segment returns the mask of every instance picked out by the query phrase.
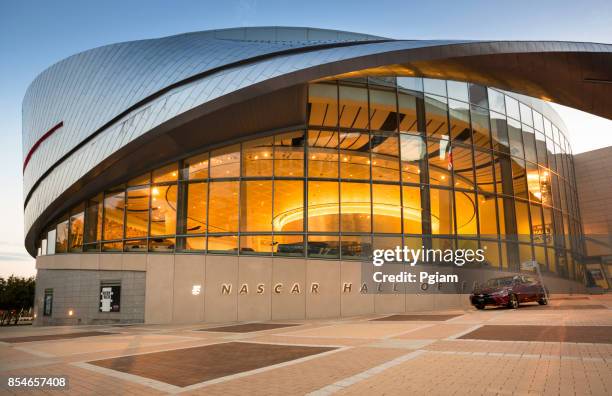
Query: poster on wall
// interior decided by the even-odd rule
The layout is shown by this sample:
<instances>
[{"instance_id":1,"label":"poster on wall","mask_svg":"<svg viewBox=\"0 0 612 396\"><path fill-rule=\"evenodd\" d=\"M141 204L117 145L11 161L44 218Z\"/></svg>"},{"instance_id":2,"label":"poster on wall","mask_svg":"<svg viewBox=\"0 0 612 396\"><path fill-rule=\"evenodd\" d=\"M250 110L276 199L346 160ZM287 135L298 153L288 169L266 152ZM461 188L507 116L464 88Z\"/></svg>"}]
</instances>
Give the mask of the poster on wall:
<instances>
[{"instance_id":1,"label":"poster on wall","mask_svg":"<svg viewBox=\"0 0 612 396\"><path fill-rule=\"evenodd\" d=\"M52 312L53 298L53 290L51 289L46 289L44 293L44 297L43 314L45 316L51 316Z\"/></svg>"},{"instance_id":2,"label":"poster on wall","mask_svg":"<svg viewBox=\"0 0 612 396\"><path fill-rule=\"evenodd\" d=\"M121 285L114 283L116 284L102 284L100 288L100 312L120 312L120 305Z\"/></svg>"}]
</instances>

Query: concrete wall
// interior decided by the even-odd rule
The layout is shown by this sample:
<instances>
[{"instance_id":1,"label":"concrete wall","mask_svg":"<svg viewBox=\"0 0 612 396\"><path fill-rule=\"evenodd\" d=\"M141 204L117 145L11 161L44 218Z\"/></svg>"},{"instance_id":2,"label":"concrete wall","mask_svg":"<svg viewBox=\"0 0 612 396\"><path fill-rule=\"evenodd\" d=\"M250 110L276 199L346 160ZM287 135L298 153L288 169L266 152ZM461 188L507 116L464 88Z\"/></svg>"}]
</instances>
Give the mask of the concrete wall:
<instances>
[{"instance_id":1,"label":"concrete wall","mask_svg":"<svg viewBox=\"0 0 612 396\"><path fill-rule=\"evenodd\" d=\"M65 325L119 323L142 323L144 319L145 293L145 273L133 271L103 271L72 269L38 269L36 284L35 310L36 314L35 324L44 325ZM121 312L99 312L100 290L100 284L104 281L119 281L121 285ZM43 316L43 302L44 290L49 288L53 289L52 316ZM73 314L69 315L70 310Z\"/></svg>"},{"instance_id":2,"label":"concrete wall","mask_svg":"<svg viewBox=\"0 0 612 396\"><path fill-rule=\"evenodd\" d=\"M467 308L469 304L467 295L448 290L444 293L436 290L420 291L417 286L407 287L399 285L395 293L390 289L377 292L376 286L371 280L372 264L351 261L317 260L290 258L206 255L141 254L72 254L38 257L37 262L38 273L36 302L39 324L59 324L98 323L106 321L158 323L179 323L253 321L347 317L374 313L381 314ZM121 313L98 313L100 280L121 280L122 290ZM546 286L563 293L582 291L579 284L564 279L547 277ZM42 317L42 301L45 288L54 288L53 315L51 319ZM476 269L477 278L483 281L491 277L504 276L504 272ZM75 309L74 317L66 316L69 309ZM363 287L362 279L366 279L367 293ZM472 290L469 284L463 293L468 293Z\"/></svg>"}]
</instances>

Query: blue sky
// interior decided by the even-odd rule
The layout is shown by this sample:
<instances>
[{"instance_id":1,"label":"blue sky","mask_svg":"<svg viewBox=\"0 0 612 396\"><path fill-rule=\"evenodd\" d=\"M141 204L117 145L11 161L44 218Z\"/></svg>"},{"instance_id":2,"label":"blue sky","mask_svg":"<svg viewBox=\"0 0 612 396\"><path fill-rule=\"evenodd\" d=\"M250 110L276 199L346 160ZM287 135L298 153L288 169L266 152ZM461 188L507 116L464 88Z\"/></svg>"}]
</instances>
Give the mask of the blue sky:
<instances>
[{"instance_id":1,"label":"blue sky","mask_svg":"<svg viewBox=\"0 0 612 396\"><path fill-rule=\"evenodd\" d=\"M404 39L482 39L587 41L612 43L612 4L609 0L571 1L562 0L514 1L367 1L261 1L251 0L199 1L161 1L157 0L135 1L18 1L0 0L0 159L2 163L0 178L3 188L0 198L0 276L15 273L26 275L35 273L33 262L22 247L23 231L21 167L21 101L28 84L46 67L76 52L115 42L157 37L192 31L241 26L272 25L307 26L354 31ZM612 145L612 122L567 109L558 108L567 125L580 139L570 137L575 152Z\"/></svg>"}]
</instances>

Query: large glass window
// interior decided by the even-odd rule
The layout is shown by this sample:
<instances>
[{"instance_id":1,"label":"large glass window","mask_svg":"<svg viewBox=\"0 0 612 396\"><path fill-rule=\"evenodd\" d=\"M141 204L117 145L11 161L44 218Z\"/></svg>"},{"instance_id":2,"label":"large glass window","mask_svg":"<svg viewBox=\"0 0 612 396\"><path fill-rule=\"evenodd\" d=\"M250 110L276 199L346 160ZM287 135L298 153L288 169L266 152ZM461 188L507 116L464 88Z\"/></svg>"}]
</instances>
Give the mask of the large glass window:
<instances>
[{"instance_id":1,"label":"large glass window","mask_svg":"<svg viewBox=\"0 0 612 396\"><path fill-rule=\"evenodd\" d=\"M497 238L498 233L497 226L496 204L496 200L494 196L490 195L478 194L478 207L480 231L481 238Z\"/></svg>"},{"instance_id":2,"label":"large glass window","mask_svg":"<svg viewBox=\"0 0 612 396\"><path fill-rule=\"evenodd\" d=\"M473 83L469 83L469 90L470 102L479 106L484 107L488 107L488 95L486 87Z\"/></svg>"},{"instance_id":3,"label":"large glass window","mask_svg":"<svg viewBox=\"0 0 612 396\"><path fill-rule=\"evenodd\" d=\"M274 175L278 177L301 177L304 173L304 131L297 131L295 132L290 132L274 136Z\"/></svg>"},{"instance_id":4,"label":"large glass window","mask_svg":"<svg viewBox=\"0 0 612 396\"><path fill-rule=\"evenodd\" d=\"M506 117L501 114L493 112L490 112L490 120L492 141L493 145L493 149L501 152L508 153L509 151L508 129L507 126Z\"/></svg>"},{"instance_id":5,"label":"large glass window","mask_svg":"<svg viewBox=\"0 0 612 396\"><path fill-rule=\"evenodd\" d=\"M184 165L182 174L182 178L186 180L201 179L208 178L209 159L208 153L203 153L189 158L184 161Z\"/></svg>"},{"instance_id":6,"label":"large glass window","mask_svg":"<svg viewBox=\"0 0 612 396\"><path fill-rule=\"evenodd\" d=\"M322 83L318 84L310 84L308 93L309 99L309 124L321 126L336 126L338 123L338 86L334 83Z\"/></svg>"},{"instance_id":7,"label":"large glass window","mask_svg":"<svg viewBox=\"0 0 612 396\"><path fill-rule=\"evenodd\" d=\"M191 234L207 233L207 207L208 183L200 182L195 183L190 183L185 185L186 193L185 191L186 198L185 209L186 216L184 233ZM192 242L196 243L200 240L191 240Z\"/></svg>"},{"instance_id":8,"label":"large glass window","mask_svg":"<svg viewBox=\"0 0 612 396\"><path fill-rule=\"evenodd\" d=\"M459 100L464 102L468 102L469 100L468 87L467 83L463 82L453 81L448 81L447 84L448 93L448 97L454 99Z\"/></svg>"},{"instance_id":9,"label":"large glass window","mask_svg":"<svg viewBox=\"0 0 612 396\"><path fill-rule=\"evenodd\" d=\"M268 137L245 142L242 146L242 177L255 177L272 176L273 168L273 137Z\"/></svg>"},{"instance_id":10,"label":"large glass window","mask_svg":"<svg viewBox=\"0 0 612 396\"><path fill-rule=\"evenodd\" d=\"M340 254L339 236L335 235L312 235L312 234L308 236L308 256L315 258L325 258L330 259L335 258L339 258Z\"/></svg>"},{"instance_id":11,"label":"large glass window","mask_svg":"<svg viewBox=\"0 0 612 396\"><path fill-rule=\"evenodd\" d=\"M494 89L488 88L488 98L489 106L490 110L497 112L501 114L506 114L505 105L504 94Z\"/></svg>"},{"instance_id":12,"label":"large glass window","mask_svg":"<svg viewBox=\"0 0 612 396\"><path fill-rule=\"evenodd\" d=\"M534 127L537 131L544 132L543 117L540 113L534 110L533 113Z\"/></svg>"},{"instance_id":13,"label":"large glass window","mask_svg":"<svg viewBox=\"0 0 612 396\"><path fill-rule=\"evenodd\" d=\"M297 256L299 257L304 256L304 239L303 235L290 235L274 234L273 239L273 255L278 256Z\"/></svg>"},{"instance_id":14,"label":"large glass window","mask_svg":"<svg viewBox=\"0 0 612 396\"><path fill-rule=\"evenodd\" d=\"M547 165L546 143L544 134L540 132L536 132L535 137L536 137L536 141L537 161L538 163L544 166L548 166Z\"/></svg>"},{"instance_id":15,"label":"large glass window","mask_svg":"<svg viewBox=\"0 0 612 396\"><path fill-rule=\"evenodd\" d=\"M529 208L527 203L517 200L515 202L515 213L517 228L517 232L519 240L522 241L529 242L531 233L530 232L531 229L529 219Z\"/></svg>"},{"instance_id":16,"label":"large glass window","mask_svg":"<svg viewBox=\"0 0 612 396\"><path fill-rule=\"evenodd\" d=\"M371 138L372 164L372 179L377 180L395 181L399 183L399 148L398 135L394 134L374 133Z\"/></svg>"},{"instance_id":17,"label":"large glass window","mask_svg":"<svg viewBox=\"0 0 612 396\"><path fill-rule=\"evenodd\" d=\"M423 79L419 77L397 77L396 80L398 87L398 89L400 92L408 90L412 91L421 92L424 90L423 83Z\"/></svg>"},{"instance_id":18,"label":"large glass window","mask_svg":"<svg viewBox=\"0 0 612 396\"><path fill-rule=\"evenodd\" d=\"M225 182L213 182L209 183L209 193L208 228L209 232L214 233L225 233L238 231L239 189L239 182L235 181L229 181ZM209 251L210 249L210 238L209 240Z\"/></svg>"},{"instance_id":19,"label":"large glass window","mask_svg":"<svg viewBox=\"0 0 612 396\"><path fill-rule=\"evenodd\" d=\"M396 185L378 184L373 184L372 188L373 200L373 231L376 233L402 233L402 228L400 186Z\"/></svg>"},{"instance_id":20,"label":"large glass window","mask_svg":"<svg viewBox=\"0 0 612 396\"><path fill-rule=\"evenodd\" d=\"M437 185L450 186L452 181L450 175L450 171L453 167L452 162L452 157L450 153L451 149L450 141L447 139L443 139L439 141L435 140L428 141L429 175L429 182L433 185Z\"/></svg>"},{"instance_id":21,"label":"large glass window","mask_svg":"<svg viewBox=\"0 0 612 396\"><path fill-rule=\"evenodd\" d=\"M157 183L177 181L178 177L178 168L177 163L173 163L153 171L153 183Z\"/></svg>"},{"instance_id":22,"label":"large glass window","mask_svg":"<svg viewBox=\"0 0 612 396\"><path fill-rule=\"evenodd\" d=\"M453 145L449 167L453 170L454 176L455 187L465 189L474 189L474 168L472 156L473 150L471 148Z\"/></svg>"},{"instance_id":23,"label":"large glass window","mask_svg":"<svg viewBox=\"0 0 612 396\"><path fill-rule=\"evenodd\" d=\"M69 252L78 252L82 251L83 242L84 222L84 212L81 211L72 215L70 218L69 248Z\"/></svg>"},{"instance_id":24,"label":"large glass window","mask_svg":"<svg viewBox=\"0 0 612 396\"><path fill-rule=\"evenodd\" d=\"M149 186L144 187L128 188L127 192L126 213L126 223L125 238L134 238L145 237L148 235L149 217Z\"/></svg>"},{"instance_id":25,"label":"large glass window","mask_svg":"<svg viewBox=\"0 0 612 396\"><path fill-rule=\"evenodd\" d=\"M153 186L151 189L151 218L150 235L152 236L167 235L172 235L176 233L176 220L177 184L167 185Z\"/></svg>"},{"instance_id":26,"label":"large glass window","mask_svg":"<svg viewBox=\"0 0 612 396\"><path fill-rule=\"evenodd\" d=\"M506 219L507 210L509 215L511 212L512 203L510 198L497 198L497 209L499 228L500 237L505 240L506 232L506 227L507 227L505 219Z\"/></svg>"},{"instance_id":27,"label":"large glass window","mask_svg":"<svg viewBox=\"0 0 612 396\"><path fill-rule=\"evenodd\" d=\"M268 232L272 230L272 181L256 180L258 181L243 181L241 186L240 201L240 228L242 232Z\"/></svg>"},{"instance_id":28,"label":"large glass window","mask_svg":"<svg viewBox=\"0 0 612 396\"><path fill-rule=\"evenodd\" d=\"M91 244L100 241L102 237L102 227L103 221L102 217L103 211L102 207L103 203L103 194L99 194L96 196L88 200L86 208L86 225L84 238L85 244Z\"/></svg>"},{"instance_id":29,"label":"large glass window","mask_svg":"<svg viewBox=\"0 0 612 396\"><path fill-rule=\"evenodd\" d=\"M340 138L339 142L340 148L340 177L344 179L370 179L370 135L366 132L340 132Z\"/></svg>"},{"instance_id":30,"label":"large glass window","mask_svg":"<svg viewBox=\"0 0 612 396\"><path fill-rule=\"evenodd\" d=\"M512 158L512 175L513 189L514 195L523 198L528 198L528 186L526 176L526 166L525 161L516 158Z\"/></svg>"},{"instance_id":31,"label":"large glass window","mask_svg":"<svg viewBox=\"0 0 612 396\"><path fill-rule=\"evenodd\" d=\"M448 119L448 107L446 98L439 97L431 95L426 95L425 98L426 130L428 136L436 137L440 138L449 134Z\"/></svg>"},{"instance_id":32,"label":"large glass window","mask_svg":"<svg viewBox=\"0 0 612 396\"><path fill-rule=\"evenodd\" d=\"M432 234L437 234L450 235L454 233L453 194L451 190L431 188L430 191L431 218Z\"/></svg>"},{"instance_id":33,"label":"large glass window","mask_svg":"<svg viewBox=\"0 0 612 396\"><path fill-rule=\"evenodd\" d=\"M114 251L145 252L198 252L216 254L267 255L345 259L366 259L373 246L405 244L418 248L423 244L437 248L488 247L488 264L505 269L518 269L517 262L533 257L561 275L573 273L580 237L573 166L568 142L553 122L523 103L499 91L474 84L431 79L380 76L309 84L307 128L245 140L227 147L215 148L149 171L95 197L48 224L39 244L46 253Z\"/></svg>"},{"instance_id":34,"label":"large glass window","mask_svg":"<svg viewBox=\"0 0 612 396\"><path fill-rule=\"evenodd\" d=\"M340 257L345 260L367 260L371 253L371 235L342 235L341 240Z\"/></svg>"},{"instance_id":35,"label":"large glass window","mask_svg":"<svg viewBox=\"0 0 612 396\"><path fill-rule=\"evenodd\" d=\"M528 188L529 196L529 200L541 202L542 194L540 188L541 184L541 180L538 167L536 164L526 162L526 172Z\"/></svg>"},{"instance_id":36,"label":"large glass window","mask_svg":"<svg viewBox=\"0 0 612 396\"><path fill-rule=\"evenodd\" d=\"M353 86L341 85L339 88L339 98L340 108L339 119L340 127L354 129L369 129L368 114L368 91L364 84L360 86Z\"/></svg>"},{"instance_id":37,"label":"large glass window","mask_svg":"<svg viewBox=\"0 0 612 396\"><path fill-rule=\"evenodd\" d=\"M476 177L476 188L478 191L495 192L495 184L493 162L493 158L490 151L486 151L474 150L474 160L475 164L474 166Z\"/></svg>"},{"instance_id":38,"label":"large glass window","mask_svg":"<svg viewBox=\"0 0 612 396\"><path fill-rule=\"evenodd\" d=\"M274 180L274 199L273 208L274 212L272 221L274 232L299 232L303 231L304 211L304 202L303 181Z\"/></svg>"},{"instance_id":39,"label":"large glass window","mask_svg":"<svg viewBox=\"0 0 612 396\"><path fill-rule=\"evenodd\" d=\"M399 117L399 130L402 132L418 131L418 122L416 108L416 97L413 92L407 91L398 86L398 95Z\"/></svg>"},{"instance_id":40,"label":"large glass window","mask_svg":"<svg viewBox=\"0 0 612 396\"><path fill-rule=\"evenodd\" d=\"M530 206L531 226L531 230L533 235L533 239L535 243L541 243L541 244L545 243L545 234L542 215L541 207L532 203Z\"/></svg>"},{"instance_id":41,"label":"large glass window","mask_svg":"<svg viewBox=\"0 0 612 396\"><path fill-rule=\"evenodd\" d=\"M469 104L450 99L448 105L449 109L450 131L451 136L454 141L466 144L471 144Z\"/></svg>"},{"instance_id":42,"label":"large glass window","mask_svg":"<svg viewBox=\"0 0 612 396\"><path fill-rule=\"evenodd\" d=\"M524 125L522 126L523 136L523 140L525 155L525 159L531 162L537 162L535 136L533 128Z\"/></svg>"},{"instance_id":43,"label":"large glass window","mask_svg":"<svg viewBox=\"0 0 612 396\"><path fill-rule=\"evenodd\" d=\"M338 182L320 181L308 181L308 230L311 232L339 232L339 186Z\"/></svg>"},{"instance_id":44,"label":"large glass window","mask_svg":"<svg viewBox=\"0 0 612 396\"><path fill-rule=\"evenodd\" d=\"M145 185L150 183L151 181L151 172L148 172L143 175L139 176L128 181L127 184L128 187ZM169 168L169 170L173 168L172 164ZM156 173L156 177L159 177L159 173Z\"/></svg>"},{"instance_id":45,"label":"large glass window","mask_svg":"<svg viewBox=\"0 0 612 396\"><path fill-rule=\"evenodd\" d=\"M425 78L424 77L423 82L424 92L431 93L436 95L445 96L447 95L446 82L445 80Z\"/></svg>"},{"instance_id":46,"label":"large glass window","mask_svg":"<svg viewBox=\"0 0 612 396\"><path fill-rule=\"evenodd\" d=\"M272 235L244 235L240 237L240 250L241 254L266 255L270 255L273 250L273 239Z\"/></svg>"},{"instance_id":47,"label":"large glass window","mask_svg":"<svg viewBox=\"0 0 612 396\"><path fill-rule=\"evenodd\" d=\"M380 89L370 89L370 93L369 97L370 101L370 127L372 130L391 131L397 131L398 123L398 118L395 87L389 87L384 90Z\"/></svg>"},{"instance_id":48,"label":"large glass window","mask_svg":"<svg viewBox=\"0 0 612 396\"><path fill-rule=\"evenodd\" d=\"M455 191L456 218L457 230L457 234L472 237L477 237L478 233L477 210L476 211L477 206L474 193L459 191Z\"/></svg>"},{"instance_id":49,"label":"large glass window","mask_svg":"<svg viewBox=\"0 0 612 396\"><path fill-rule=\"evenodd\" d=\"M55 253L66 253L68 250L69 220L66 220L59 223L56 228L57 232L56 234Z\"/></svg>"},{"instance_id":50,"label":"large glass window","mask_svg":"<svg viewBox=\"0 0 612 396\"><path fill-rule=\"evenodd\" d=\"M402 207L403 223L403 230L404 234L422 234L422 219L421 196L421 188L414 186L402 186L402 197L403 203Z\"/></svg>"},{"instance_id":51,"label":"large glass window","mask_svg":"<svg viewBox=\"0 0 612 396\"><path fill-rule=\"evenodd\" d=\"M329 131L320 131L310 130L308 133L308 176L312 178L314 177L329 178L337 178L339 169L338 160L338 133Z\"/></svg>"},{"instance_id":52,"label":"large glass window","mask_svg":"<svg viewBox=\"0 0 612 396\"><path fill-rule=\"evenodd\" d=\"M125 200L125 194L123 190L118 191L112 191L105 194L104 201L104 232L103 234L104 240L115 240L123 238L124 212Z\"/></svg>"},{"instance_id":53,"label":"large glass window","mask_svg":"<svg viewBox=\"0 0 612 396\"><path fill-rule=\"evenodd\" d=\"M423 137L410 134L400 134L400 149L402 177L402 181L405 183L418 183L420 179L421 168L426 165L426 157L427 151L425 142Z\"/></svg>"},{"instance_id":54,"label":"large glass window","mask_svg":"<svg viewBox=\"0 0 612 396\"><path fill-rule=\"evenodd\" d=\"M210 177L217 178L238 177L240 174L240 145L234 145L229 147L213 151L210 158Z\"/></svg>"},{"instance_id":55,"label":"large glass window","mask_svg":"<svg viewBox=\"0 0 612 396\"><path fill-rule=\"evenodd\" d=\"M506 114L515 120L521 121L520 120L519 102L515 99L511 97L505 95Z\"/></svg>"},{"instance_id":56,"label":"large glass window","mask_svg":"<svg viewBox=\"0 0 612 396\"><path fill-rule=\"evenodd\" d=\"M509 118L507 121L508 132L510 147L510 154L518 158L524 158L524 154L522 138L522 134L521 127L519 122Z\"/></svg>"},{"instance_id":57,"label":"large glass window","mask_svg":"<svg viewBox=\"0 0 612 396\"><path fill-rule=\"evenodd\" d=\"M519 103L520 109L521 122L529 126L533 126L533 120L532 111L529 107L522 103Z\"/></svg>"},{"instance_id":58,"label":"large glass window","mask_svg":"<svg viewBox=\"0 0 612 396\"><path fill-rule=\"evenodd\" d=\"M340 191L341 204L340 208L341 218L341 228L342 232L362 232L367 233L371 232L371 210L370 187L370 183L356 183L344 182L340 184L341 192Z\"/></svg>"},{"instance_id":59,"label":"large glass window","mask_svg":"<svg viewBox=\"0 0 612 396\"><path fill-rule=\"evenodd\" d=\"M485 149L490 149L490 144L489 113L486 109L476 106L471 105L471 117L473 136L473 142L474 146L479 147Z\"/></svg>"},{"instance_id":60,"label":"large glass window","mask_svg":"<svg viewBox=\"0 0 612 396\"><path fill-rule=\"evenodd\" d=\"M225 254L236 254L238 250L238 237L235 235L210 235L208 238L207 251L214 254L216 253Z\"/></svg>"}]
</instances>

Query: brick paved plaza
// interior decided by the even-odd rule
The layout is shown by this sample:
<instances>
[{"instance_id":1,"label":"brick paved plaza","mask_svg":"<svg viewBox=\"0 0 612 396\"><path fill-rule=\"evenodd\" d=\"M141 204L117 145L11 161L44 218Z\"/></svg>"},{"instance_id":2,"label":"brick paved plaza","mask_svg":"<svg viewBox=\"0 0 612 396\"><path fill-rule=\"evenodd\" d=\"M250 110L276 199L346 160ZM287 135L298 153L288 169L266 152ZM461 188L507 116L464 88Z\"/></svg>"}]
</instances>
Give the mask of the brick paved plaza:
<instances>
[{"instance_id":1,"label":"brick paved plaza","mask_svg":"<svg viewBox=\"0 0 612 396\"><path fill-rule=\"evenodd\" d=\"M382 315L333 320L282 321L242 326L238 323L174 325L86 326L76 327L9 327L0 329L2 394L40 394L44 392L11 389L6 386L7 376L31 376L68 375L70 388L66 391L44 391L48 394L100 395L121 394L137 395L178 393L215 395L358 394L498 395L522 394L612 395L612 295L600 296L557 298L547 307L526 305L517 310L498 309L432 312L415 315Z\"/></svg>"}]
</instances>

